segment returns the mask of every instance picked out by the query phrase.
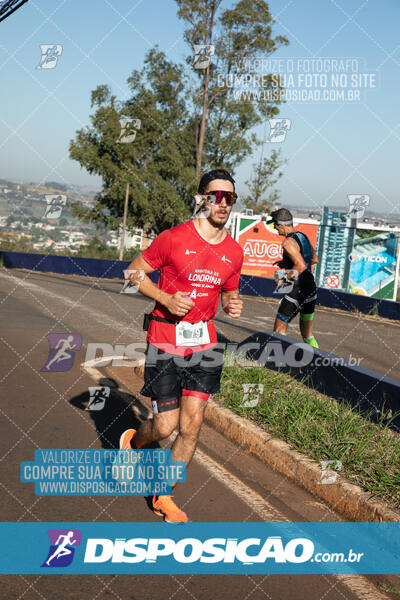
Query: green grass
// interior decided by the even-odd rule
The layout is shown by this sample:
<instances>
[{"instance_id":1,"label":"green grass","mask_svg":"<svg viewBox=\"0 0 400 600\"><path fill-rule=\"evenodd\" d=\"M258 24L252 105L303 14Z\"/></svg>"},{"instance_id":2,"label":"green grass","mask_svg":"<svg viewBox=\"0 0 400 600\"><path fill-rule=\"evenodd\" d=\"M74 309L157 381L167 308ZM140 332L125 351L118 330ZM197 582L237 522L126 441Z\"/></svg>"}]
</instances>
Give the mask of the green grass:
<instances>
[{"instance_id":1,"label":"green grass","mask_svg":"<svg viewBox=\"0 0 400 600\"><path fill-rule=\"evenodd\" d=\"M250 419L276 437L285 440L292 447L318 462L322 460L339 460L343 465L340 474L350 481L357 484L370 493L372 497L380 497L400 509L400 435L390 429L389 422L382 417L379 423L373 423L347 402L338 402L310 388L286 374L276 372L260 367L247 368L235 366L224 368L221 380L221 391L215 400L240 415ZM253 408L243 408L243 384L264 384L263 393L257 406Z\"/></svg>"},{"instance_id":2,"label":"green grass","mask_svg":"<svg viewBox=\"0 0 400 600\"><path fill-rule=\"evenodd\" d=\"M392 594L396 596L400 596L400 589L391 585L390 585L383 583L378 586L382 591Z\"/></svg>"},{"instance_id":3,"label":"green grass","mask_svg":"<svg viewBox=\"0 0 400 600\"><path fill-rule=\"evenodd\" d=\"M371 315L379 315L379 311L378 304L375 304L372 308L369 313Z\"/></svg>"}]
</instances>

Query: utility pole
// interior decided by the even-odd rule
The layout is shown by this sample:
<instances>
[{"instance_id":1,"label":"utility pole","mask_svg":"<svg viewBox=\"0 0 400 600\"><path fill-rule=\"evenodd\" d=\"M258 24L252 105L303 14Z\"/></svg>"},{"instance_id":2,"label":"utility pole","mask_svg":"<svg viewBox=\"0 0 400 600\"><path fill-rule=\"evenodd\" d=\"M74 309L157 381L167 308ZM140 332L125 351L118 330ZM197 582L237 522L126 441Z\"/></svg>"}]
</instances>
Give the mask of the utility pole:
<instances>
[{"instance_id":1,"label":"utility pole","mask_svg":"<svg viewBox=\"0 0 400 600\"><path fill-rule=\"evenodd\" d=\"M207 125L207 114L209 106L209 93L210 71L210 63L208 63L203 78L203 98L202 115L200 123L199 137L197 141L196 154L196 178L200 178L204 146L205 137ZM208 48L209 58L210 56L210 51L213 33L213 29L215 24L215 15L218 7L221 1L212 0L211 8L211 12L208 24L208 33L205 46Z\"/></svg>"},{"instance_id":2,"label":"utility pole","mask_svg":"<svg viewBox=\"0 0 400 600\"><path fill-rule=\"evenodd\" d=\"M119 260L121 261L123 260L125 243L125 235L127 216L128 209L129 189L129 182L127 182L124 209L122 226L121 235L120 249Z\"/></svg>"}]
</instances>

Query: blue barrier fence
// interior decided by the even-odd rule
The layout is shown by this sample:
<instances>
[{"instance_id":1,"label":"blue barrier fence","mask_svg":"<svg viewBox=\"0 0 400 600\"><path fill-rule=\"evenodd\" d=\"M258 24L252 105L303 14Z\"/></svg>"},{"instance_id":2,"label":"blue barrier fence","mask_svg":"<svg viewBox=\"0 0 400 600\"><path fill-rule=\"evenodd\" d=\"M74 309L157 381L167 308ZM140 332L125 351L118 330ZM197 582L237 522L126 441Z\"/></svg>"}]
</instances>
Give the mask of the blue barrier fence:
<instances>
[{"instance_id":1,"label":"blue barrier fence","mask_svg":"<svg viewBox=\"0 0 400 600\"><path fill-rule=\"evenodd\" d=\"M129 261L117 261L86 258L36 254L29 254L13 252L2 252L4 266L8 268L22 268L35 271L65 274L74 274L102 278L123 278L123 270L129 265Z\"/></svg>"},{"instance_id":2,"label":"blue barrier fence","mask_svg":"<svg viewBox=\"0 0 400 600\"><path fill-rule=\"evenodd\" d=\"M129 261L118 261L84 258L10 252L1 252L4 266L8 268L23 268L36 271L69 274L74 274L102 278L123 278L123 270L129 265ZM386 318L400 320L400 303L388 300L382 300L318 287L318 305L350 311L356 310L367 314L372 313ZM273 292L275 285L272 279L246 275L242 275L240 283L240 293L253 296L274 297ZM153 282L158 280L158 271L151 275Z\"/></svg>"},{"instance_id":3,"label":"blue barrier fence","mask_svg":"<svg viewBox=\"0 0 400 600\"><path fill-rule=\"evenodd\" d=\"M393 419L390 426L400 433L400 382L369 369L359 366L353 366L340 357L320 349L314 348L289 337L267 332L259 332L248 337L239 345L237 351L255 360L271 369L289 373L297 379L303 380L305 384L339 401L344 400L350 402L352 406L359 406L364 414L372 412L369 416L374 420L385 419L389 421Z\"/></svg>"},{"instance_id":4,"label":"blue barrier fence","mask_svg":"<svg viewBox=\"0 0 400 600\"><path fill-rule=\"evenodd\" d=\"M123 270L127 268L131 261L108 260L87 258L37 254L31 254L12 252L1 252L3 263L6 268L13 268L26 269L34 271L64 274L74 274L92 277L109 279L116 278L123 279ZM149 276L154 282L158 282L159 271L156 271Z\"/></svg>"}]
</instances>

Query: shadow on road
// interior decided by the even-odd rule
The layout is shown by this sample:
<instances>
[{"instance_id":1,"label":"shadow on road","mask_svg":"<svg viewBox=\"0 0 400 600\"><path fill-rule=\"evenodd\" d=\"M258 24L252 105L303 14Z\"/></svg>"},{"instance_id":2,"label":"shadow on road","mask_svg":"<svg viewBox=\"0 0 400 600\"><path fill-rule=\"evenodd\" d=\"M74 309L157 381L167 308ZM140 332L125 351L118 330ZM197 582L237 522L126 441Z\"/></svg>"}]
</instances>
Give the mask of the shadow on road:
<instances>
[{"instance_id":1,"label":"shadow on road","mask_svg":"<svg viewBox=\"0 0 400 600\"><path fill-rule=\"evenodd\" d=\"M141 422L147 418L147 410L137 397L131 394L121 391L118 386L118 382L114 379L105 377L99 381L98 386L101 386L110 388L110 395L105 401L104 407L100 410L87 410L90 399L90 393L86 391L74 397L69 400L70 404L88 413L93 421L103 448L108 449L119 448L119 439L122 432L127 429L131 428L138 429ZM141 419L140 421L134 411L134 407L140 415Z\"/></svg>"}]
</instances>

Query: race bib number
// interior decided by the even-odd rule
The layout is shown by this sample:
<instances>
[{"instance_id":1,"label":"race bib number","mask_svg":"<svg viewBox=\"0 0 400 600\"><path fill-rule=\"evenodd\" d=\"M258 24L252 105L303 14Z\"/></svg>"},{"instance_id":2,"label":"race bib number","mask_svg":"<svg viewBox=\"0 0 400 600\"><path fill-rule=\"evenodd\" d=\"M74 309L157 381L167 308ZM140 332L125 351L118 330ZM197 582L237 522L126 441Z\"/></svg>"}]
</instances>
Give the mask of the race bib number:
<instances>
[{"instance_id":1,"label":"race bib number","mask_svg":"<svg viewBox=\"0 0 400 600\"><path fill-rule=\"evenodd\" d=\"M207 323L202 321L196 323L192 323L181 321L176 327L176 346L196 346L210 343L210 340Z\"/></svg>"}]
</instances>

